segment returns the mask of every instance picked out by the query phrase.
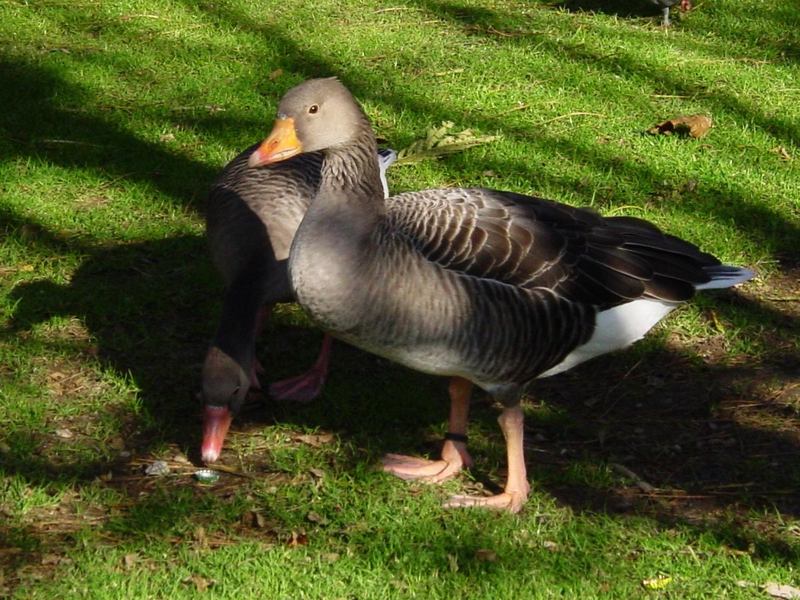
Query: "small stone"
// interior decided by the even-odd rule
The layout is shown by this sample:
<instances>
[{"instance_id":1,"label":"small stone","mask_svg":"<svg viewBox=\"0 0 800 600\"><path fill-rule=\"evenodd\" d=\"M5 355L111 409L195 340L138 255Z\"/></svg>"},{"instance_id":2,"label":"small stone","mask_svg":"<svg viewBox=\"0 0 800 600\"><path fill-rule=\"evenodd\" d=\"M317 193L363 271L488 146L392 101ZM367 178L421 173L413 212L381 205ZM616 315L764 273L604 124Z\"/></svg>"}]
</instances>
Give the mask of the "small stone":
<instances>
[{"instance_id":1,"label":"small stone","mask_svg":"<svg viewBox=\"0 0 800 600\"><path fill-rule=\"evenodd\" d=\"M71 430L66 428L55 429L55 435L63 439L70 439L74 436Z\"/></svg>"},{"instance_id":2,"label":"small stone","mask_svg":"<svg viewBox=\"0 0 800 600\"><path fill-rule=\"evenodd\" d=\"M547 540L542 543L543 547L548 550L552 552L556 552L559 548L558 544L552 541L547 541Z\"/></svg>"},{"instance_id":3,"label":"small stone","mask_svg":"<svg viewBox=\"0 0 800 600\"><path fill-rule=\"evenodd\" d=\"M151 476L161 476L165 475L169 473L170 469L167 463L162 460L158 460L147 466L145 470L145 474Z\"/></svg>"}]
</instances>

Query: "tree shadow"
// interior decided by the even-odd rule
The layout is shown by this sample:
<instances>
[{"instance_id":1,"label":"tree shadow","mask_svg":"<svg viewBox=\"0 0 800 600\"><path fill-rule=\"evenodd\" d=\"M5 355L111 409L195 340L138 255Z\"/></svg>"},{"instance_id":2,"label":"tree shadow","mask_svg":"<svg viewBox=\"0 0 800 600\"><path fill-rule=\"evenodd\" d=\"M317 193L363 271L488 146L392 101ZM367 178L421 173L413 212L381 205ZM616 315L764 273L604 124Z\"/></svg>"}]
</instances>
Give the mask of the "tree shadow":
<instances>
[{"instance_id":1,"label":"tree shadow","mask_svg":"<svg viewBox=\"0 0 800 600\"><path fill-rule=\"evenodd\" d=\"M0 57L0 101L6 108L0 115L0 139L5 138L4 149L5 158L26 157L73 169L91 169L109 178L123 178L129 181L145 182L179 203L199 209L198 193L203 194L218 171L179 152L171 152L166 146L137 138L116 121L112 110L107 118L86 112L58 107L68 99L73 99L77 107L87 91L67 81L48 67Z\"/></svg>"},{"instance_id":2,"label":"tree shadow","mask_svg":"<svg viewBox=\"0 0 800 600\"><path fill-rule=\"evenodd\" d=\"M366 72L361 69L341 69L331 58L299 45L277 27L254 21L247 15L229 8L216 5L203 9L215 18L269 39L271 48L282 58L273 66L305 78L338 75L359 100L391 105L399 111L425 115L430 122L450 120L453 116L444 103L433 102L399 89L387 91L379 72ZM656 88L680 94L695 94L697 82L673 72L665 72L629 56L605 56L580 44L572 45L563 40L555 40L542 33L526 32L511 37L493 36L487 28L502 28L507 21L519 21L515 16L481 8L463 7L453 3L419 0L417 4L432 15L450 22L467 26L481 24L484 29L467 28L474 35L492 37L505 44L536 44L540 48L615 74L624 73L647 78ZM470 114L470 125L485 131L499 131L507 138L525 143L550 155L574 157L597 172L613 172L621 179L650 182L653 190L661 190L666 174L642 162L625 156L624 151L600 144L585 146L566 136L548 134L546 130L531 128L528 122L512 122L502 116L476 112ZM707 198L702 207L706 220L709 215L723 223L731 223L760 245L774 238L778 246L768 248L779 256L791 257L800 243L800 228L768 205L752 201L750 191L735 181L728 181L725 187L705 188L696 198ZM800 130L795 123L763 112L721 92L710 92L709 100L722 109L752 121L758 126L791 144L800 138ZM504 178L537 182L540 186L573 187L578 183L560 177L543 175L536 164L523 160L497 160L487 155L482 166L487 170L502 173ZM683 203L672 203L671 210L684 211Z\"/></svg>"}]
</instances>

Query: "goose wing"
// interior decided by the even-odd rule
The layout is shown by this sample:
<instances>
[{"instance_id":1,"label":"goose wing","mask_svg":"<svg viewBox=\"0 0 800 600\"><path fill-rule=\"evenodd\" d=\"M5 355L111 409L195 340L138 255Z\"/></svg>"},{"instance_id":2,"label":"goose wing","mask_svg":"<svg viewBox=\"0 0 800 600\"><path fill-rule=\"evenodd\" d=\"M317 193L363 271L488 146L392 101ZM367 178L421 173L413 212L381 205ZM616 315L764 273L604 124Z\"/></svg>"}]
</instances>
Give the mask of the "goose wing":
<instances>
[{"instance_id":1,"label":"goose wing","mask_svg":"<svg viewBox=\"0 0 800 600\"><path fill-rule=\"evenodd\" d=\"M664 233L648 222L630 217L602 217L593 211L533 197L484 189L463 189L453 188L401 194L388 200L390 224L426 259L448 269L474 277L493 280L525 289L546 288L570 300L607 307L643 297L682 302L692 296L696 285L708 281L709 277L703 267L720 264L715 258L698 250L696 246Z\"/></svg>"}]
</instances>

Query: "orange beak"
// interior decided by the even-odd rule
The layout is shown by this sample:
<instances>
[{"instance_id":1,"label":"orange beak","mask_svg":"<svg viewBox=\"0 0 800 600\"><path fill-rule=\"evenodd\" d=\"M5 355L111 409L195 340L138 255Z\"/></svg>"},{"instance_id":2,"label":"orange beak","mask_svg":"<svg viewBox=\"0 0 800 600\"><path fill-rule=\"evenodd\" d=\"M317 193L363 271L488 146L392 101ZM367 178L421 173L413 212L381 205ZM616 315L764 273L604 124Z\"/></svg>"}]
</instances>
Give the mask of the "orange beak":
<instances>
[{"instance_id":1,"label":"orange beak","mask_svg":"<svg viewBox=\"0 0 800 600\"><path fill-rule=\"evenodd\" d=\"M271 133L251 155L248 161L248 166L252 168L270 164L287 159L302 152L302 145L297 138L293 118L282 118L276 120Z\"/></svg>"}]
</instances>

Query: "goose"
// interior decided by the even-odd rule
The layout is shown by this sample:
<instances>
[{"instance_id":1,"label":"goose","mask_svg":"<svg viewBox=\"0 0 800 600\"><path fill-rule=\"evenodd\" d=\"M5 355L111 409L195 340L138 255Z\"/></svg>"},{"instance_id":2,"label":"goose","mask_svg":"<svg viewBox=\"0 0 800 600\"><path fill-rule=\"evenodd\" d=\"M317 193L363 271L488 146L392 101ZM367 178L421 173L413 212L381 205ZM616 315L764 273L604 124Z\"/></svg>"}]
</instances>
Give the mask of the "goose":
<instances>
[{"instance_id":1,"label":"goose","mask_svg":"<svg viewBox=\"0 0 800 600\"><path fill-rule=\"evenodd\" d=\"M290 245L305 212L319 185L322 157L319 153L300 156L290 161L259 169L248 168L248 161L258 144L245 150L228 163L212 187L207 200L206 230L212 261L222 276L226 287L219 324L205 356L202 372L202 397L204 404L204 428L201 455L204 462L211 463L218 459L230 424L251 388L261 389L257 373L262 370L255 356L255 342L275 303L294 301L286 269ZM321 392L327 373L332 340L326 335L318 358L310 370L304 374L270 385L270 396L283 400L311 401ZM379 169L383 195L389 195L385 172L396 157L394 150L381 150L375 165Z\"/></svg>"},{"instance_id":2,"label":"goose","mask_svg":"<svg viewBox=\"0 0 800 600\"><path fill-rule=\"evenodd\" d=\"M662 14L662 26L667 27L671 26L670 15L670 8L676 4L680 3L680 8L682 12L685 12L692 9L691 0L650 0L651 3L661 8Z\"/></svg>"},{"instance_id":3,"label":"goose","mask_svg":"<svg viewBox=\"0 0 800 600\"><path fill-rule=\"evenodd\" d=\"M471 387L484 389L503 406L498 421L506 442L507 478L502 493L491 496L455 495L444 503L449 507L482 507L518 512L527 500L529 489L523 452L523 415L521 397L536 379L555 375L594 357L631 345L678 305L690 299L697 290L730 287L753 277L752 270L722 264L713 256L643 220L624 216L610 217L540 198L481 188L424 190L383 199L374 155L377 143L367 115L345 86L337 78L311 79L289 90L280 101L272 132L249 158L251 168L276 163L308 152L322 153L321 184L296 233L290 250L288 273L296 299L323 330L355 346L423 372L451 377L449 429L439 461L390 454L383 459L383 470L403 478L442 482L472 463L465 442Z\"/></svg>"}]
</instances>

